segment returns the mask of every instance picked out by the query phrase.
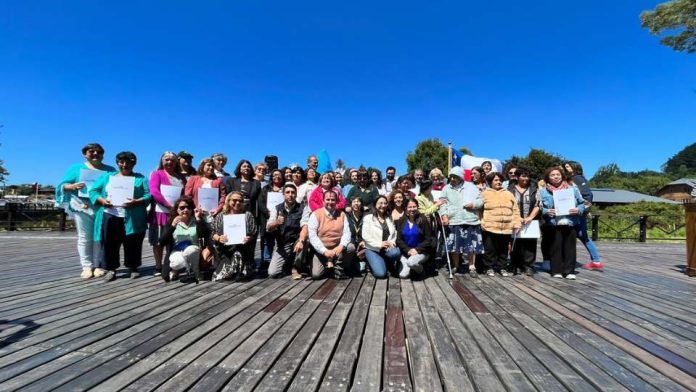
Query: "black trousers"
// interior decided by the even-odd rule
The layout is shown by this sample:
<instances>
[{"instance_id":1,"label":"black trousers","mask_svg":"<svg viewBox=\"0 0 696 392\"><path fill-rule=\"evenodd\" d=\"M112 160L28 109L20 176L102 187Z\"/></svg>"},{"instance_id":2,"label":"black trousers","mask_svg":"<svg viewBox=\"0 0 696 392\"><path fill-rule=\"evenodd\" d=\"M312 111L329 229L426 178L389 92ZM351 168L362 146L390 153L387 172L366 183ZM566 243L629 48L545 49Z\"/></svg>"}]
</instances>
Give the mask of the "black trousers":
<instances>
[{"instance_id":1,"label":"black trousers","mask_svg":"<svg viewBox=\"0 0 696 392\"><path fill-rule=\"evenodd\" d=\"M541 225L540 229L541 233L541 246L542 256L543 260L551 260L551 246L553 239L554 234L555 226L545 225Z\"/></svg>"},{"instance_id":2,"label":"black trousers","mask_svg":"<svg viewBox=\"0 0 696 392\"><path fill-rule=\"evenodd\" d=\"M487 269L492 269L497 272L505 268L506 268L508 251L508 245L511 240L511 234L500 234L488 232L484 238L484 246L485 252L484 263Z\"/></svg>"},{"instance_id":3,"label":"black trousers","mask_svg":"<svg viewBox=\"0 0 696 392\"><path fill-rule=\"evenodd\" d=\"M573 226L555 226L553 232L550 248L551 275L559 274L566 275L572 273L575 267L576 261L576 232Z\"/></svg>"},{"instance_id":4,"label":"black trousers","mask_svg":"<svg viewBox=\"0 0 696 392\"><path fill-rule=\"evenodd\" d=\"M531 268L536 260L537 239L521 239L519 238L514 241L514 247L511 253L511 270L517 269L521 272L525 272L526 270Z\"/></svg>"},{"instance_id":5,"label":"black trousers","mask_svg":"<svg viewBox=\"0 0 696 392\"><path fill-rule=\"evenodd\" d=\"M136 269L142 265L142 249L145 232L126 235L125 224L125 219L104 213L102 225L102 238L104 250L104 259L107 270L116 270L120 265L120 249L123 245L124 253L124 264L127 268Z\"/></svg>"}]
</instances>

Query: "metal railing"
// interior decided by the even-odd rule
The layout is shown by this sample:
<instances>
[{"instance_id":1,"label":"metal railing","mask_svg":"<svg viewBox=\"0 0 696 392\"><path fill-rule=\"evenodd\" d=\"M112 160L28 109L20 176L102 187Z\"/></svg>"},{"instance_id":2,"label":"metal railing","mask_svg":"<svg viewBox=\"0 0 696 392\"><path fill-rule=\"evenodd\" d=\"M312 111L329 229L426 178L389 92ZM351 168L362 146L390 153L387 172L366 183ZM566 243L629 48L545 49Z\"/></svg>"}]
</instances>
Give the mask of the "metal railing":
<instances>
[{"instance_id":1,"label":"metal railing","mask_svg":"<svg viewBox=\"0 0 696 392\"><path fill-rule=\"evenodd\" d=\"M593 214L591 218L588 222L589 226L588 229L591 233L592 241L605 240L615 240L620 241L624 240L641 242L654 241L686 241L685 226L685 217L683 214L679 215L621 214Z\"/></svg>"},{"instance_id":2,"label":"metal railing","mask_svg":"<svg viewBox=\"0 0 696 392\"><path fill-rule=\"evenodd\" d=\"M14 231L21 230L58 230L62 231L74 229L74 222L67 219L67 215L63 209L54 207L53 205L42 203L26 203L6 202L4 206L0 206L0 230Z\"/></svg>"}]
</instances>

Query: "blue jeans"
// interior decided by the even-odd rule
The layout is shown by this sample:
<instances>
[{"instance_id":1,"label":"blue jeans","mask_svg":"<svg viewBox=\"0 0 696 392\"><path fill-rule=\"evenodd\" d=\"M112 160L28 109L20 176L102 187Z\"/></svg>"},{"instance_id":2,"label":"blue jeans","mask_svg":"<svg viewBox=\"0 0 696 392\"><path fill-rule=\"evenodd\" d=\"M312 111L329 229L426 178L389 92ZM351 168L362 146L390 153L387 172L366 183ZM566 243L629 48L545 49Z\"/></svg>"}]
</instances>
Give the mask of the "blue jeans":
<instances>
[{"instance_id":1,"label":"blue jeans","mask_svg":"<svg viewBox=\"0 0 696 392\"><path fill-rule=\"evenodd\" d=\"M398 247L394 247L388 250L382 250L378 252L368 249L365 250L366 258L374 277L378 279L382 279L387 277L387 264L393 268L399 260L401 255L400 249Z\"/></svg>"},{"instance_id":2,"label":"blue jeans","mask_svg":"<svg viewBox=\"0 0 696 392\"><path fill-rule=\"evenodd\" d=\"M579 218L579 224L575 226L577 237L585 246L591 258L591 261L598 262L600 261L600 257L597 249L593 241L589 238L587 228L587 222L584 216Z\"/></svg>"}]
</instances>

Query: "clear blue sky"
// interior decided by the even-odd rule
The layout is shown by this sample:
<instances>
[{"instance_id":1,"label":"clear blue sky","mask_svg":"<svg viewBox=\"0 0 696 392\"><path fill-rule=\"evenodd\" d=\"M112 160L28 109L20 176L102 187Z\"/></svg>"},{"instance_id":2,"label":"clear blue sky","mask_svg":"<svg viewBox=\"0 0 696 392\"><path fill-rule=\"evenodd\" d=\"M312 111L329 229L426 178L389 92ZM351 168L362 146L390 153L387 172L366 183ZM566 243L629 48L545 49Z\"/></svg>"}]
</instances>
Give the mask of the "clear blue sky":
<instances>
[{"instance_id":1,"label":"clear blue sky","mask_svg":"<svg viewBox=\"0 0 696 392\"><path fill-rule=\"evenodd\" d=\"M615 162L624 170L655 169L685 146L696 141L696 56L673 52L640 27L639 13L658 2L629 0L570 2L545 0L532 2L394 1L367 2L287 1L118 1L4 1L0 6L0 153L11 174L7 183L56 183L70 164L81 161L80 146L96 140L107 148L106 160L111 163L119 150L132 150L139 156L138 171L149 173L163 151L187 149L199 159L220 149L228 154L232 166L242 157L257 162L268 152L280 156L280 163L303 162L307 155L326 147L333 161L340 157L350 166L362 163L405 170L405 155L421 139L432 137L470 148L476 155L502 159L527 153L530 147L539 147L582 162L591 175L600 165Z\"/></svg>"}]
</instances>

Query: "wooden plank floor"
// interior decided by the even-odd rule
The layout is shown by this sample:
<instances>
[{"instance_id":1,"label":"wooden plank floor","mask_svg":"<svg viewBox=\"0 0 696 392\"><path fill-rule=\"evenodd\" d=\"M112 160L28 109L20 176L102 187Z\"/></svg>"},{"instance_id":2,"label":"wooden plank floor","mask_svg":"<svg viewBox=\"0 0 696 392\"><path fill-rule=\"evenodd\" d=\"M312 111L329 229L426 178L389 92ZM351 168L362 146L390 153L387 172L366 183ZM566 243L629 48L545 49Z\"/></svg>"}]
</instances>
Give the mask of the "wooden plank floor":
<instances>
[{"instance_id":1,"label":"wooden plank floor","mask_svg":"<svg viewBox=\"0 0 696 392\"><path fill-rule=\"evenodd\" d=\"M600 244L599 249L608 266L604 272L580 271L577 282L555 279L542 272L533 277L447 279L445 274L417 281L392 279L376 281L370 276L345 280L300 281L259 279L243 282L184 284L154 278L152 256L147 246L143 276L137 279L120 278L113 282L80 279L74 233L0 233L0 391L96 390L101 391L253 391L506 391L677 391L696 390L696 279L684 276L685 245ZM585 258L585 250L578 247L578 254Z\"/></svg>"}]
</instances>

